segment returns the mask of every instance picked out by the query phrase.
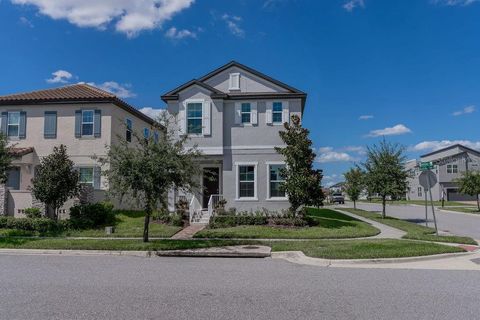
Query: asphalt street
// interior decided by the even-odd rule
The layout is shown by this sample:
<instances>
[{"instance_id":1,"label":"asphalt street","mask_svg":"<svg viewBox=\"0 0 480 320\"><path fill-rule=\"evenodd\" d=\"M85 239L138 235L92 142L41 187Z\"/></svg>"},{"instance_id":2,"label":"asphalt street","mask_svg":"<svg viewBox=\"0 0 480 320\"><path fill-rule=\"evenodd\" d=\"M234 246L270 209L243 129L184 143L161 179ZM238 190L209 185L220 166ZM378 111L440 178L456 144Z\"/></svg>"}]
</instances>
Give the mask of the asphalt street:
<instances>
[{"instance_id":1,"label":"asphalt street","mask_svg":"<svg viewBox=\"0 0 480 320\"><path fill-rule=\"evenodd\" d=\"M465 271L375 269L347 269L299 265L276 259L150 258L111 256L0 255L0 318L12 320L19 319L220 319L369 319L479 319L480 272Z\"/></svg>"},{"instance_id":2,"label":"asphalt street","mask_svg":"<svg viewBox=\"0 0 480 320\"><path fill-rule=\"evenodd\" d=\"M453 213L449 213L444 211L436 210L437 222L439 230L449 232L458 235L471 237L478 240L480 239L480 215ZM387 215L403 219L425 225L425 208L421 206L401 205L387 205ZM357 208L372 211L381 211L381 204L358 203ZM433 228L433 216L431 212L431 208L428 209L429 226Z\"/></svg>"}]
</instances>

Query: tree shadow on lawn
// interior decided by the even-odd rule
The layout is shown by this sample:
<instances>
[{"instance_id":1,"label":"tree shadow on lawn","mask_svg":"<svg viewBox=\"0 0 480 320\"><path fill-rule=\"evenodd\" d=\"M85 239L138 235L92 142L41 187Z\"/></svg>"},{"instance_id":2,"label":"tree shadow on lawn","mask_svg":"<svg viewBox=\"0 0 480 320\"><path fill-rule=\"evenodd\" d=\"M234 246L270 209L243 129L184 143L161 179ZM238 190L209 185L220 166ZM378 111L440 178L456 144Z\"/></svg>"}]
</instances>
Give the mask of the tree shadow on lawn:
<instances>
[{"instance_id":1,"label":"tree shadow on lawn","mask_svg":"<svg viewBox=\"0 0 480 320\"><path fill-rule=\"evenodd\" d=\"M330 229L338 229L346 227L356 227L359 221L360 223L361 221L355 218L330 209L322 209L309 208L307 211L307 215L315 220L319 224L312 227L320 227Z\"/></svg>"}]
</instances>

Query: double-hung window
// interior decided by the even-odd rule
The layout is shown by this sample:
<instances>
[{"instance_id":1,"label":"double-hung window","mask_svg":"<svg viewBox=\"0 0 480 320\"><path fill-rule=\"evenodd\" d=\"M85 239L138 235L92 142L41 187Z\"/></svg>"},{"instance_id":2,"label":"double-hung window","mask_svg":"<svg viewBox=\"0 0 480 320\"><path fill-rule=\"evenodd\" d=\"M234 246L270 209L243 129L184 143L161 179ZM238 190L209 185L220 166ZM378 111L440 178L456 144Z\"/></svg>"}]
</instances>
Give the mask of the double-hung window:
<instances>
[{"instance_id":1,"label":"double-hung window","mask_svg":"<svg viewBox=\"0 0 480 320\"><path fill-rule=\"evenodd\" d=\"M144 128L144 130L143 134L145 139L148 140L150 137L150 129L148 128Z\"/></svg>"},{"instance_id":2,"label":"double-hung window","mask_svg":"<svg viewBox=\"0 0 480 320\"><path fill-rule=\"evenodd\" d=\"M285 167L285 165L281 164L270 164L269 167L269 198L285 198L285 192L281 187L285 180L284 176L282 175L282 171Z\"/></svg>"},{"instance_id":3,"label":"double-hung window","mask_svg":"<svg viewBox=\"0 0 480 320\"><path fill-rule=\"evenodd\" d=\"M241 106L241 123L243 124L247 123L251 123L251 104L247 102L248 103L242 103Z\"/></svg>"},{"instance_id":4,"label":"double-hung window","mask_svg":"<svg viewBox=\"0 0 480 320\"><path fill-rule=\"evenodd\" d=\"M418 197L422 197L423 195L422 191L422 187L418 187L417 193Z\"/></svg>"},{"instance_id":5,"label":"double-hung window","mask_svg":"<svg viewBox=\"0 0 480 320\"><path fill-rule=\"evenodd\" d=\"M82 136L93 136L94 130L94 111L92 110L82 110L82 114L81 133Z\"/></svg>"},{"instance_id":6,"label":"double-hung window","mask_svg":"<svg viewBox=\"0 0 480 320\"><path fill-rule=\"evenodd\" d=\"M283 109L282 102L273 102L272 109L272 123L275 124L282 124L283 113Z\"/></svg>"},{"instance_id":7,"label":"double-hung window","mask_svg":"<svg viewBox=\"0 0 480 320\"><path fill-rule=\"evenodd\" d=\"M132 140L132 132L133 124L131 119L126 119L126 141L131 142Z\"/></svg>"},{"instance_id":8,"label":"double-hung window","mask_svg":"<svg viewBox=\"0 0 480 320\"><path fill-rule=\"evenodd\" d=\"M20 112L8 112L7 123L7 136L10 137L19 137L20 127Z\"/></svg>"},{"instance_id":9,"label":"double-hung window","mask_svg":"<svg viewBox=\"0 0 480 320\"><path fill-rule=\"evenodd\" d=\"M255 178L256 180L256 170L255 165L238 165L238 198L242 199L243 198L256 198L256 189L255 185L256 183Z\"/></svg>"},{"instance_id":10,"label":"double-hung window","mask_svg":"<svg viewBox=\"0 0 480 320\"><path fill-rule=\"evenodd\" d=\"M80 175L80 183L84 185L91 185L93 188L94 182L94 168L92 167L83 167L79 169Z\"/></svg>"},{"instance_id":11,"label":"double-hung window","mask_svg":"<svg viewBox=\"0 0 480 320\"><path fill-rule=\"evenodd\" d=\"M450 174L454 174L458 173L458 165L454 164L451 164L447 165L447 173Z\"/></svg>"},{"instance_id":12,"label":"double-hung window","mask_svg":"<svg viewBox=\"0 0 480 320\"><path fill-rule=\"evenodd\" d=\"M202 134L202 103L188 103L187 106L187 134L198 134L196 135Z\"/></svg>"}]
</instances>

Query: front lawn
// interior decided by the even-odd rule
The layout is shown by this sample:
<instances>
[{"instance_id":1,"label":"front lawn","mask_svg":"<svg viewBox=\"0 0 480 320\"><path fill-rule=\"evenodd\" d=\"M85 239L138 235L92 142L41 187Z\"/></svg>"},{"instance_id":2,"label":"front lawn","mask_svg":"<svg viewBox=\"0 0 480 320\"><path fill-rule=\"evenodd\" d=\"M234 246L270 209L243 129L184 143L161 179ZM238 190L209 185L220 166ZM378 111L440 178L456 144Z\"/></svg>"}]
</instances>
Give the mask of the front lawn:
<instances>
[{"instance_id":1,"label":"front lawn","mask_svg":"<svg viewBox=\"0 0 480 320\"><path fill-rule=\"evenodd\" d=\"M425 243L405 240L385 239L373 239L369 240L334 240L330 241L324 240L298 241L272 241L264 244L271 246L273 251L302 251L305 255L316 258L335 259L361 259L392 258L421 256L448 253L464 252L465 250L461 248L432 243Z\"/></svg>"},{"instance_id":2,"label":"front lawn","mask_svg":"<svg viewBox=\"0 0 480 320\"><path fill-rule=\"evenodd\" d=\"M367 223L358 220L330 209L321 209L309 208L307 214L320 223L316 226L308 227L288 227L255 225L246 225L227 228L205 229L196 234L194 238L231 238L270 239L326 239L366 237L377 235L380 231Z\"/></svg>"},{"instance_id":3,"label":"front lawn","mask_svg":"<svg viewBox=\"0 0 480 320\"><path fill-rule=\"evenodd\" d=\"M407 233L403 238L407 239L433 241L451 243L473 244L476 245L476 241L469 237L454 236L444 235L436 236L433 228L423 226L403 220L387 216L384 220L380 214L359 209L347 208L343 208L341 209L358 215L378 222L404 231Z\"/></svg>"}]
</instances>

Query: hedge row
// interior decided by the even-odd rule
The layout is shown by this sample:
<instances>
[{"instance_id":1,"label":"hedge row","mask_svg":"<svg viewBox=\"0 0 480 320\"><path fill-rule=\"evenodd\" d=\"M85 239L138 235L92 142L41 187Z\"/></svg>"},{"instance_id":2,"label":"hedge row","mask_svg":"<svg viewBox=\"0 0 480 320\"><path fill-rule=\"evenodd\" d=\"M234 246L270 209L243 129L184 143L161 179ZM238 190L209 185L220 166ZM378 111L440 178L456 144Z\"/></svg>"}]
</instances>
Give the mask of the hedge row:
<instances>
[{"instance_id":1,"label":"hedge row","mask_svg":"<svg viewBox=\"0 0 480 320\"><path fill-rule=\"evenodd\" d=\"M17 218L4 216L0 216L0 228L10 229L14 229L28 231L36 231L42 233L54 233L63 231L69 228L69 222L65 220L61 221L57 221L47 218Z\"/></svg>"}]
</instances>

